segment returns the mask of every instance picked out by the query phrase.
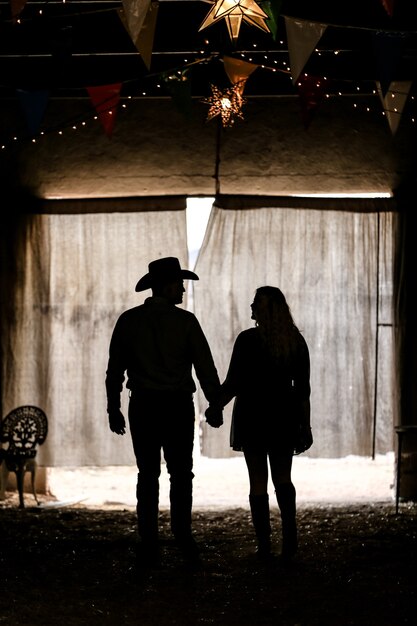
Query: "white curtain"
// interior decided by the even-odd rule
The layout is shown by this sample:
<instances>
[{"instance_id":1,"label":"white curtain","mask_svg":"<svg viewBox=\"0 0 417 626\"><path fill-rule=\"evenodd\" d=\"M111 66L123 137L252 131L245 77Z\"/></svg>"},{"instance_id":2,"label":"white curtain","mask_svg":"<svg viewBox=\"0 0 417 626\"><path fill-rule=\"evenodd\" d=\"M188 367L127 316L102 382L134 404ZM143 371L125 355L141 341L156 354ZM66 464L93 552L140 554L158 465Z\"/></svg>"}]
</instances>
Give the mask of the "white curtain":
<instances>
[{"instance_id":1,"label":"white curtain","mask_svg":"<svg viewBox=\"0 0 417 626\"><path fill-rule=\"evenodd\" d=\"M229 210L214 206L206 235L196 266L200 280L194 284L194 307L210 342L221 379L225 377L235 336L242 330L252 325L250 307L256 287L268 284L280 287L286 296L296 323L306 338L311 355L312 419L314 444L308 454L313 457L369 456L393 450L392 293L392 243L393 213L374 211L361 212L277 207ZM209 429L202 420L202 454L209 456L231 456L229 437L231 402L225 411L225 425L219 430ZM203 399L201 411L206 407Z\"/></svg>"},{"instance_id":2,"label":"white curtain","mask_svg":"<svg viewBox=\"0 0 417 626\"><path fill-rule=\"evenodd\" d=\"M138 278L147 272L149 261L164 256L177 256L182 264L187 264L186 221L185 210L118 213L37 215L29 218L12 252L16 258L9 260L11 267L9 278L10 301L3 303L2 338L3 372L2 404L3 416L16 407L25 404L35 404L46 412L49 423L47 442L39 448L37 459L44 466L127 465L135 464L129 435L118 437L109 431L106 411L105 376L111 332L118 316L123 310L140 304L150 293L137 294L134 289ZM123 405L127 416L127 391L123 395Z\"/></svg>"}]
</instances>

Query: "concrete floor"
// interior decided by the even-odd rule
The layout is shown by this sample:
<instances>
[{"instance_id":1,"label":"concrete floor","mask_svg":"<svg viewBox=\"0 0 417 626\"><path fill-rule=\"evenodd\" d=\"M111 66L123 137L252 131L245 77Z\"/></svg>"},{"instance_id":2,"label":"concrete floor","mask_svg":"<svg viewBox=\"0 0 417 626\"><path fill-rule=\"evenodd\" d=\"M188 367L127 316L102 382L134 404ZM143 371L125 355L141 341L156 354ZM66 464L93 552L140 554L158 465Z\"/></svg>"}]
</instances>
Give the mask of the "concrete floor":
<instances>
[{"instance_id":1,"label":"concrete floor","mask_svg":"<svg viewBox=\"0 0 417 626\"><path fill-rule=\"evenodd\" d=\"M293 470L293 481L297 490L297 501L299 505L313 503L360 503L390 501L394 502L395 464L394 453L379 455L373 460L369 458L351 456L339 459L310 459L305 456L294 457ZM103 468L90 467L78 468L49 468L47 482L49 490L59 502L74 501L82 501L84 505L95 507L135 507L136 467L115 466ZM197 455L194 464L194 509L218 509L230 507L246 507L248 498L248 478L243 456L238 456L228 459L213 459ZM160 509L169 507L169 478L163 463L160 481ZM268 486L271 499L271 506L275 506L272 483Z\"/></svg>"}]
</instances>

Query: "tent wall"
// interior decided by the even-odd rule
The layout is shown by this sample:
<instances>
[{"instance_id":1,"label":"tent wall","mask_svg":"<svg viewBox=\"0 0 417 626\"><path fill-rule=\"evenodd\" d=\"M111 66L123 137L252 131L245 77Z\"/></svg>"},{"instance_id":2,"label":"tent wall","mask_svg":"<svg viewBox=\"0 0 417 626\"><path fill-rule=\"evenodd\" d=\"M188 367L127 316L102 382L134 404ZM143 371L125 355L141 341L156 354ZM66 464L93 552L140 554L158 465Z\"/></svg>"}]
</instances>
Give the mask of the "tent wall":
<instances>
[{"instance_id":1,"label":"tent wall","mask_svg":"<svg viewBox=\"0 0 417 626\"><path fill-rule=\"evenodd\" d=\"M81 214L43 214L22 216L13 229L9 223L2 231L1 320L1 344L2 416L19 405L32 404L42 407L49 419L48 441L39 449L39 463L49 466L116 465L135 464L129 437L115 437L109 430L106 409L105 376L111 332L118 316L123 310L140 304L149 293L136 294L134 290L138 278L147 272L150 258L167 255L177 256L183 264L187 263L185 206L184 210ZM127 408L127 391L123 395L123 408Z\"/></svg>"},{"instance_id":2,"label":"tent wall","mask_svg":"<svg viewBox=\"0 0 417 626\"><path fill-rule=\"evenodd\" d=\"M92 427L85 427L86 419L105 428L104 406L88 417L89 396L96 394L102 403L103 372L109 332L116 315L125 305L138 303L131 287L150 259L169 252L186 261L185 212L178 210L175 197L213 195L217 189L225 196L241 194L271 198L261 208L294 208L289 194L384 193L395 191L403 180L412 179L399 208L404 220L398 225L395 253L401 271L395 287L397 330L401 327L401 338L395 343L405 349L397 355L396 371L400 377L401 405L408 422L417 422L415 397L412 391L416 365L411 297L415 279L408 256L413 254L416 154L415 130L405 118L394 137L373 98L370 114L364 106L354 110L351 98L329 98L318 111L307 132L302 125L297 97L251 99L245 109L245 119L230 129L219 129L216 121L206 122L206 108L194 102L193 117L185 119L168 100L135 100L119 112L112 138L106 137L98 121L60 135L52 133L34 143L17 141L0 152L0 177L3 193L1 246L2 378L3 416L15 403L47 400L46 407L53 421L67 399L61 394L51 405L50 394L56 394L55 385L44 381L58 380L51 357L61 331L51 330L52 312L60 323L76 323L92 329L100 319L103 342L94 385L82 380L83 407L70 415L67 430L55 440L51 434L54 452L43 451L45 462L61 464L125 462L127 455L116 448L113 437L103 444ZM47 113L48 128L63 117L81 116L90 106L89 99L50 101ZM15 370L24 375L24 385L18 384L4 363L17 319L24 320L26 336L19 353L13 355ZM22 124L13 101L3 101L0 125L5 135ZM65 291L60 284L61 273L73 278L72 292L82 294L82 306L70 313ZM34 333L26 297L31 284L39 286L41 297L36 303L40 333ZM95 453L75 455L72 437L74 433L94 439ZM46 395L28 397L24 391L29 378L34 379ZM393 433L382 431L377 436L377 450L385 450ZM368 396L366 455L373 449L369 436L370 414L375 410ZM374 267L378 257L373 238L369 260L362 248L362 258ZM368 233L378 231L377 213L369 218ZM369 313L375 339L375 301ZM245 307L239 308L240 325L246 324ZM391 321L380 327L381 334L389 333ZM78 334L70 340L72 350L77 350ZM248 306L253 285L243 294ZM110 283L117 286L117 297L108 291ZM405 301L408 323L404 326L402 314ZM82 361L86 370L92 372L91 360ZM81 279L87 271L91 290ZM279 280L280 275L267 275L263 279ZM314 208L304 200L298 208ZM346 448L336 448L336 454L343 454ZM389 419L395 423L395 409ZM229 344L236 326L231 327ZM152 213L156 222L149 226ZM215 293L216 282L209 283ZM175 226L171 228L171 210ZM323 230L329 226L323 218Z\"/></svg>"},{"instance_id":3,"label":"tent wall","mask_svg":"<svg viewBox=\"0 0 417 626\"><path fill-rule=\"evenodd\" d=\"M339 457L351 454L368 456L392 450L395 392L393 384L392 240L394 213L379 209L390 204L376 201L363 205L357 202L357 211L349 211L349 204L321 201L323 209L309 208L304 208L266 207L253 201L251 208L225 210L220 203L214 210L196 268L201 280L194 286L195 309L208 335L223 380L226 374L234 340L239 332L253 325L250 308L256 287L268 284L279 286L285 294L297 324L304 335L310 348L312 397L312 424L316 442L308 454L317 457ZM209 456L231 456L229 438L232 403L226 409L226 427L220 434L203 424L203 452ZM226 204L234 206L230 197Z\"/></svg>"}]
</instances>

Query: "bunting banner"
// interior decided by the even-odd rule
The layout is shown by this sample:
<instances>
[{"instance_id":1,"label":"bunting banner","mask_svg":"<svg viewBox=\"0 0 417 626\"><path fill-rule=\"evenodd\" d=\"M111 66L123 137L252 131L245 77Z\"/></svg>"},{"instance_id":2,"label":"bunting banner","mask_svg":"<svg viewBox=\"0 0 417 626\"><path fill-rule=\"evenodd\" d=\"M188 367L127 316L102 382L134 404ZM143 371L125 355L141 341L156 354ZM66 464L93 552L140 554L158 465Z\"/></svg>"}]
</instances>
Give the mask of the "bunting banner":
<instances>
[{"instance_id":1,"label":"bunting banner","mask_svg":"<svg viewBox=\"0 0 417 626\"><path fill-rule=\"evenodd\" d=\"M378 68L379 80L383 95L386 94L392 81L393 81L397 67L401 58L404 47L409 35L401 32L384 32L378 31L373 34L373 41L374 51Z\"/></svg>"},{"instance_id":2,"label":"bunting banner","mask_svg":"<svg viewBox=\"0 0 417 626\"><path fill-rule=\"evenodd\" d=\"M41 124L47 105L49 98L49 90L39 90L31 91L20 89L15 90L25 118L27 128L30 136L33 137L39 134Z\"/></svg>"},{"instance_id":3,"label":"bunting banner","mask_svg":"<svg viewBox=\"0 0 417 626\"><path fill-rule=\"evenodd\" d=\"M174 104L179 112L186 118L190 118L192 115L192 88L191 81L188 75L191 69L187 68L180 72L181 73L175 72L165 73L161 75L163 81L172 98Z\"/></svg>"},{"instance_id":4,"label":"bunting banner","mask_svg":"<svg viewBox=\"0 0 417 626\"><path fill-rule=\"evenodd\" d=\"M393 81L390 85L386 93L384 95L380 82L376 83L378 93L380 97L388 123L390 127L392 135L395 135L398 129L403 111L405 105L412 85L412 81Z\"/></svg>"},{"instance_id":5,"label":"bunting banner","mask_svg":"<svg viewBox=\"0 0 417 626\"><path fill-rule=\"evenodd\" d=\"M123 9L125 20L125 24L134 44L137 39L144 23L151 1L152 0L122 0Z\"/></svg>"},{"instance_id":6,"label":"bunting banner","mask_svg":"<svg viewBox=\"0 0 417 626\"><path fill-rule=\"evenodd\" d=\"M120 94L122 83L113 84L91 87L86 87L92 103L95 108L107 136L111 137L112 135L116 116L117 108L120 98Z\"/></svg>"},{"instance_id":7,"label":"bunting banner","mask_svg":"<svg viewBox=\"0 0 417 626\"><path fill-rule=\"evenodd\" d=\"M223 57L224 67L227 75L232 85L238 84L240 89L241 93L243 93L244 87L246 82L249 77L259 66L255 64L240 60L232 57L225 56Z\"/></svg>"},{"instance_id":8,"label":"bunting banner","mask_svg":"<svg viewBox=\"0 0 417 626\"><path fill-rule=\"evenodd\" d=\"M292 18L285 17L285 21L291 74L293 84L295 84L302 71L320 39L327 28L326 24L304 21Z\"/></svg>"},{"instance_id":9,"label":"bunting banner","mask_svg":"<svg viewBox=\"0 0 417 626\"><path fill-rule=\"evenodd\" d=\"M20 14L23 10L27 2L27 0L10 0L10 2L11 16L13 21L16 21L16 18L18 18Z\"/></svg>"},{"instance_id":10,"label":"bunting banner","mask_svg":"<svg viewBox=\"0 0 417 626\"><path fill-rule=\"evenodd\" d=\"M139 29L137 29L138 22L133 30L129 27L129 23L125 12L123 9L119 9L118 14L123 24L131 37L133 43L140 54L148 70L150 70L153 47L154 37L156 27L158 11L158 2L154 1L149 1L146 13Z\"/></svg>"},{"instance_id":11,"label":"bunting banner","mask_svg":"<svg viewBox=\"0 0 417 626\"><path fill-rule=\"evenodd\" d=\"M319 77L310 75L303 74L299 79L297 84L301 103L301 114L303 123L306 130L309 128L313 118L323 99L324 95L324 89L326 81L323 77Z\"/></svg>"},{"instance_id":12,"label":"bunting banner","mask_svg":"<svg viewBox=\"0 0 417 626\"><path fill-rule=\"evenodd\" d=\"M393 17L394 12L395 0L381 0L383 6L387 13L390 17Z\"/></svg>"},{"instance_id":13,"label":"bunting banner","mask_svg":"<svg viewBox=\"0 0 417 626\"><path fill-rule=\"evenodd\" d=\"M276 41L278 29L278 19L280 15L283 2L283 0L267 0L262 3L262 7L265 12L268 16L268 27L272 35L274 41Z\"/></svg>"}]
</instances>

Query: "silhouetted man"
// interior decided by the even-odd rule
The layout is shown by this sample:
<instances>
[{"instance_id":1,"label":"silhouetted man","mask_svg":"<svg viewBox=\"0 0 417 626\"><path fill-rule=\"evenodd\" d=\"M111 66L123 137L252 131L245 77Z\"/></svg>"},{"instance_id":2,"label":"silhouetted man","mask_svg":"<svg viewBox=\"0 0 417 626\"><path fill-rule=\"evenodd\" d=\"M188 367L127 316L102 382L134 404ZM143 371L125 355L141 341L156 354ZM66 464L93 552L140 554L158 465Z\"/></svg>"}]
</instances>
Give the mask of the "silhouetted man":
<instances>
[{"instance_id":1,"label":"silhouetted man","mask_svg":"<svg viewBox=\"0 0 417 626\"><path fill-rule=\"evenodd\" d=\"M110 343L108 367L106 375L107 405L110 429L116 434L124 434L126 427L125 419L120 409L120 394L127 373L126 387L130 390L129 412L129 424L138 471L137 482L137 505L138 527L141 543L140 557L151 562L158 557L159 480L162 449L170 479L170 501L171 529L184 556L194 559L199 554L191 529L192 506L193 452L195 417L193 398L196 386L191 373L193 366L204 394L211 406L217 406L220 389L219 379L209 346L198 320L193 313L174 306L182 303L184 291L184 279L199 280L195 273L181 268L179 261L176 257L167 257L150 262L147 273L136 284L137 293L152 288L152 294L143 304L122 313L116 323ZM223 422L221 408L210 413L208 423L218 428Z\"/></svg>"}]
</instances>

